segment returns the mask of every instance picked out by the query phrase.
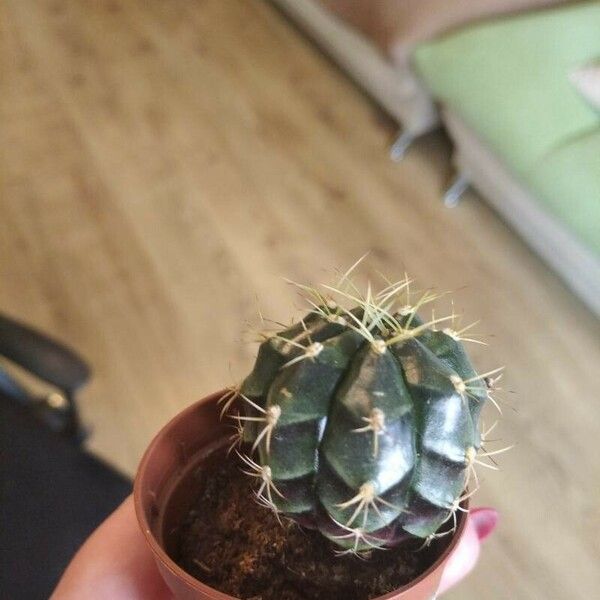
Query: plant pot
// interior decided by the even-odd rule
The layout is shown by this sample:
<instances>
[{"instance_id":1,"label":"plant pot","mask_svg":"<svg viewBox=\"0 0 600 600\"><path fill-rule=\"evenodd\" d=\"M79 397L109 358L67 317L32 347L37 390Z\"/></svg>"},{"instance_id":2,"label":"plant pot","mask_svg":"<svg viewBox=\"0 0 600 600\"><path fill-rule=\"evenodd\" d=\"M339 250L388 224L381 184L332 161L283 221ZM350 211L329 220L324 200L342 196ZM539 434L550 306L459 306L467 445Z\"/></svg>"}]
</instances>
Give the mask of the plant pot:
<instances>
[{"instance_id":1,"label":"plant pot","mask_svg":"<svg viewBox=\"0 0 600 600\"><path fill-rule=\"evenodd\" d=\"M208 460L215 452L228 444L231 429L221 422L217 402L224 392L219 392L206 397L190 406L175 417L159 432L145 452L139 467L134 486L134 496L137 519L163 578L178 600L237 600L231 596L209 587L187 573L172 560L178 539L179 526L199 495L201 482L194 475L199 465ZM376 600L430 600L435 597L445 565L464 532L466 520L460 511L458 525L451 541L433 565L411 583Z\"/></svg>"}]
</instances>

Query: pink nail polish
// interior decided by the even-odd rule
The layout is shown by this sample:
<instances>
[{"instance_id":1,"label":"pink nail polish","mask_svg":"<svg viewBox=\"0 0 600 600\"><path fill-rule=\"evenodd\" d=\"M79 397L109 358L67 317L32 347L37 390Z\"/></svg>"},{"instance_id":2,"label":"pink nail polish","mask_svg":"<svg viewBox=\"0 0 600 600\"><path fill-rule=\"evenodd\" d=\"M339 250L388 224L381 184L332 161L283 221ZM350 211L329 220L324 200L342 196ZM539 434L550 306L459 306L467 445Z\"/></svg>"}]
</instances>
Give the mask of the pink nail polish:
<instances>
[{"instance_id":1,"label":"pink nail polish","mask_svg":"<svg viewBox=\"0 0 600 600\"><path fill-rule=\"evenodd\" d=\"M477 532L478 538L482 541L486 539L496 528L499 518L499 514L494 508L479 508L471 511L470 516Z\"/></svg>"}]
</instances>

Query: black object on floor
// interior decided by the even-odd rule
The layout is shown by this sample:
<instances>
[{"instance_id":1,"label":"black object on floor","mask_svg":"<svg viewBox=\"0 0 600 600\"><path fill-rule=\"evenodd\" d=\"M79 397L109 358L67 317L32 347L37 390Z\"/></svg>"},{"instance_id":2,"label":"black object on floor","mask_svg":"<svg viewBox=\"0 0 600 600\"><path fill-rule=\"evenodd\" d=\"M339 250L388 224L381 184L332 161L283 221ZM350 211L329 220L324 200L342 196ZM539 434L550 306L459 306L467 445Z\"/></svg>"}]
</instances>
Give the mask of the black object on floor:
<instances>
[{"instance_id":1,"label":"black object on floor","mask_svg":"<svg viewBox=\"0 0 600 600\"><path fill-rule=\"evenodd\" d=\"M74 405L74 392L87 378L89 372L83 361L53 341L18 324L18 329L11 328L0 343L0 353L47 381L61 385L59 396L70 397L69 404L53 411L52 402L45 404L39 398L27 395L27 391L6 372L0 369L0 598L8 600L28 600L47 599L72 556L98 524L112 512L131 491L131 482L104 463L83 450L80 445L81 435ZM16 332L20 335L25 331L27 336L23 345L18 339L5 340ZM43 358L43 367L39 368L39 357ZM52 355L55 347L59 349L58 354ZM36 343L38 339L44 340L41 346ZM65 371L65 357L69 362Z\"/></svg>"},{"instance_id":2,"label":"black object on floor","mask_svg":"<svg viewBox=\"0 0 600 600\"><path fill-rule=\"evenodd\" d=\"M52 429L72 439L81 442L85 436L85 432L81 426L74 394L89 380L90 370L86 362L73 351L57 341L15 320L0 314L0 354L19 367L60 391L49 394L43 397L37 397L30 393L9 374L0 369L0 392L27 406Z\"/></svg>"}]
</instances>

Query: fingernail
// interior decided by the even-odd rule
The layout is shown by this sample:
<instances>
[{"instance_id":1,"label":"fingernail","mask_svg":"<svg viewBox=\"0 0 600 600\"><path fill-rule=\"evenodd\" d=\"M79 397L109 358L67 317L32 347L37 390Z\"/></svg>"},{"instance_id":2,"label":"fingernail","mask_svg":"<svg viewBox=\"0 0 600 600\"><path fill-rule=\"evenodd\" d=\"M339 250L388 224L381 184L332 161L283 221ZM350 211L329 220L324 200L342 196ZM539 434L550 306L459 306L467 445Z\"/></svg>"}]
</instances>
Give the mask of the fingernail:
<instances>
[{"instance_id":1,"label":"fingernail","mask_svg":"<svg viewBox=\"0 0 600 600\"><path fill-rule=\"evenodd\" d=\"M479 508L471 511L470 516L475 527L479 540L484 541L495 529L499 519L499 514L494 508Z\"/></svg>"}]
</instances>

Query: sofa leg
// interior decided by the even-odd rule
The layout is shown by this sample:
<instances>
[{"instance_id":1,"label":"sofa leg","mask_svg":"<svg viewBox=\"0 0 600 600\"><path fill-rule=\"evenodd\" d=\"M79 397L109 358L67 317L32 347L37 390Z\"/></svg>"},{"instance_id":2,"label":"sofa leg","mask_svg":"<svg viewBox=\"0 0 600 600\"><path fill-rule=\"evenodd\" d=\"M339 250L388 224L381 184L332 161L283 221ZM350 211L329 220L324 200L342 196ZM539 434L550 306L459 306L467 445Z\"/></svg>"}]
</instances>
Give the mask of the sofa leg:
<instances>
[{"instance_id":1,"label":"sofa leg","mask_svg":"<svg viewBox=\"0 0 600 600\"><path fill-rule=\"evenodd\" d=\"M463 194L470 186L470 180L465 174L459 173L445 192L443 198L444 205L449 208L453 208L458 205Z\"/></svg>"},{"instance_id":2,"label":"sofa leg","mask_svg":"<svg viewBox=\"0 0 600 600\"><path fill-rule=\"evenodd\" d=\"M401 161L404 157L409 148L415 140L417 136L410 132L405 130L400 133L390 148L390 158L395 162Z\"/></svg>"}]
</instances>

